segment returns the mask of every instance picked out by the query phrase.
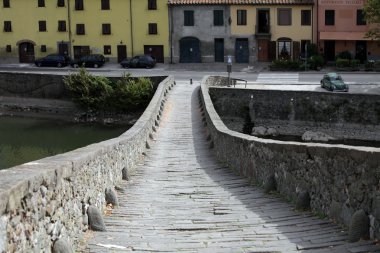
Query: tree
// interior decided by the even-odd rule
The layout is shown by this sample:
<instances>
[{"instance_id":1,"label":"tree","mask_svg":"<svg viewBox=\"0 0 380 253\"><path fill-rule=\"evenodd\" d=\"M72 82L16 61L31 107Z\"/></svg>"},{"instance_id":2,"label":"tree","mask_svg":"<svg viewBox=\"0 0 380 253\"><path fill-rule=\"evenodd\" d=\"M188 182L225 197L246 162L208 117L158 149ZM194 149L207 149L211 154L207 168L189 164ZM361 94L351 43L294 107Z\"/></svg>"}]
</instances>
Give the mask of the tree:
<instances>
[{"instance_id":1,"label":"tree","mask_svg":"<svg viewBox=\"0 0 380 253\"><path fill-rule=\"evenodd\" d=\"M365 20L366 18L367 23L371 24L375 24L374 25L366 34L366 38L371 38L375 40L380 40L380 1L378 0L368 0L368 1L364 6Z\"/></svg>"}]
</instances>

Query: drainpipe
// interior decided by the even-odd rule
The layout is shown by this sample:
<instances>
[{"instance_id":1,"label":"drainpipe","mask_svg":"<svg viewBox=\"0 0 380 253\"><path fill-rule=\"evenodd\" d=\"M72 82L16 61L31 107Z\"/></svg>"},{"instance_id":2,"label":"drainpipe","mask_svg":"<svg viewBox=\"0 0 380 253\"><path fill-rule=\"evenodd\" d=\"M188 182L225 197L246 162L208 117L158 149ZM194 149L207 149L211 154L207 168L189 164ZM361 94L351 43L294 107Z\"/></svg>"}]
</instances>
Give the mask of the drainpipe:
<instances>
[{"instance_id":1,"label":"drainpipe","mask_svg":"<svg viewBox=\"0 0 380 253\"><path fill-rule=\"evenodd\" d=\"M169 3L169 31L170 29L169 34L169 38L170 54L170 62L172 65L173 61L173 40L172 42L173 36L173 23L172 25L173 18L172 7Z\"/></svg>"},{"instance_id":2,"label":"drainpipe","mask_svg":"<svg viewBox=\"0 0 380 253\"><path fill-rule=\"evenodd\" d=\"M133 31L133 17L132 12L133 14L132 9L132 0L129 0L130 6L130 27L131 43L131 53L133 58L134 54L134 46Z\"/></svg>"},{"instance_id":3,"label":"drainpipe","mask_svg":"<svg viewBox=\"0 0 380 253\"><path fill-rule=\"evenodd\" d=\"M319 30L319 0L315 1L317 2L317 16L316 14L317 22L316 20L317 24L316 26L317 32L317 44L316 42L317 46L318 54L320 53L320 42L319 35L320 37Z\"/></svg>"},{"instance_id":4,"label":"drainpipe","mask_svg":"<svg viewBox=\"0 0 380 253\"><path fill-rule=\"evenodd\" d=\"M69 46L68 44L69 48L69 57L72 57L73 59L73 55L72 51L73 49L72 42L72 36L71 23L71 19L70 2L72 0L67 0L67 8L68 24L68 30Z\"/></svg>"}]
</instances>

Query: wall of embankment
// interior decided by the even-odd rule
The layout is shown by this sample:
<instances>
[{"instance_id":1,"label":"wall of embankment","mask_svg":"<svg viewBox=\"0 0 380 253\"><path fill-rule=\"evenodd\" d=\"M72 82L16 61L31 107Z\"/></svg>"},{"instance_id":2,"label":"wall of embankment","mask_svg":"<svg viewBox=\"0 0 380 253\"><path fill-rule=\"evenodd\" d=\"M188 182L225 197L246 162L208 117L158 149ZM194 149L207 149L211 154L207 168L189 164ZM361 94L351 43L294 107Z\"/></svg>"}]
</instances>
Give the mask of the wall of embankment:
<instances>
[{"instance_id":1,"label":"wall of embankment","mask_svg":"<svg viewBox=\"0 0 380 253\"><path fill-rule=\"evenodd\" d=\"M158 86L154 96L149 105L133 127L119 137L84 147L73 151L31 162L5 170L0 170L0 252L57 252L56 245L66 246L76 249L83 239L84 234L89 228L89 220L88 213L89 207L97 209L102 214L106 207L105 194L106 189L113 189L123 179L127 179L137 163L142 159L144 151L149 147L150 136L159 124L160 116L166 101L165 97L174 85L173 77L162 78ZM41 78L53 85L53 90L62 88L57 88L55 81L62 80L61 76L48 75L46 76L33 76L29 78ZM43 89L47 89L48 85L43 85ZM45 90L44 95L51 93Z\"/></svg>"},{"instance_id":2,"label":"wall of embankment","mask_svg":"<svg viewBox=\"0 0 380 253\"><path fill-rule=\"evenodd\" d=\"M380 148L347 146L312 143L288 142L259 138L234 131L228 129L215 109L210 94L211 87L227 86L227 78L214 76L203 78L201 86L201 98L204 108L207 126L217 158L235 169L242 175L249 178L255 183L263 186L266 192L277 191L290 201L294 201L296 208L301 209L310 209L319 215L327 215L339 223L349 226L351 240L357 240L363 237L380 238ZM231 88L218 91L218 101L224 101L221 94L231 92L236 96L237 91ZM239 93L247 97L255 90L245 90ZM248 102L249 98L234 97L235 100L244 100ZM231 105L233 103L223 103L226 107ZM265 92L260 90L259 94Z\"/></svg>"}]
</instances>

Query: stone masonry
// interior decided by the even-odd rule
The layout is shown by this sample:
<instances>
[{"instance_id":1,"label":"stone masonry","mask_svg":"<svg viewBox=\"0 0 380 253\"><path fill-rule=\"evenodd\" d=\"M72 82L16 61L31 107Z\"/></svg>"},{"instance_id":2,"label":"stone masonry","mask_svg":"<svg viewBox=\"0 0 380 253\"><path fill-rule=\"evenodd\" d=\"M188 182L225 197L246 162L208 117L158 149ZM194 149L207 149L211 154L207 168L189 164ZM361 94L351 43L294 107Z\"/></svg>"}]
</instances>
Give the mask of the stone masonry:
<instances>
[{"instance_id":1,"label":"stone masonry","mask_svg":"<svg viewBox=\"0 0 380 253\"><path fill-rule=\"evenodd\" d=\"M146 143L156 124L164 104L165 97L174 84L173 77L167 77L158 87L154 96L146 110L133 127L119 137L78 149L70 152L28 163L23 165L0 171L0 252L50 252L57 239L68 242L75 249L83 240L83 234L88 228L87 208L91 205L102 212L105 208L105 190L113 187L122 180L122 172L126 170L131 173L136 165L141 159L146 147Z\"/></svg>"},{"instance_id":2,"label":"stone masonry","mask_svg":"<svg viewBox=\"0 0 380 253\"><path fill-rule=\"evenodd\" d=\"M220 77L209 77L203 79L202 88L202 98L205 104L207 123L217 158L234 168L242 175L252 180L255 184L264 185L271 178L275 179L277 191L291 201L296 202L300 195L307 193L310 203L311 210L322 215L327 215L337 222L347 226L351 225L351 219L356 212L363 210L369 221L369 234L371 238L380 238L379 194L380 182L380 148L362 147L356 147L350 146L277 141L268 139L267 140L229 130L218 115L212 103L209 93L209 87L214 85L219 86L227 84L227 79Z\"/></svg>"},{"instance_id":3,"label":"stone masonry","mask_svg":"<svg viewBox=\"0 0 380 253\"><path fill-rule=\"evenodd\" d=\"M320 219L307 212L294 212L292 203L285 202L275 194L266 194L260 188L252 186L248 180L239 176L225 163L218 162L212 151L219 152L218 141L209 139L206 127L206 117L208 106L200 106L198 96L199 86L183 82L176 85L168 97L157 132L153 134L145 158L136 169L135 174L118 186L118 198L121 205L104 218L108 232L97 232L83 252L210 252L214 253L229 252L237 253L244 252L368 252L380 250L372 241L348 242L347 232L326 219ZM224 147L232 154L244 159L236 153L241 152L232 142Z\"/></svg>"}]
</instances>

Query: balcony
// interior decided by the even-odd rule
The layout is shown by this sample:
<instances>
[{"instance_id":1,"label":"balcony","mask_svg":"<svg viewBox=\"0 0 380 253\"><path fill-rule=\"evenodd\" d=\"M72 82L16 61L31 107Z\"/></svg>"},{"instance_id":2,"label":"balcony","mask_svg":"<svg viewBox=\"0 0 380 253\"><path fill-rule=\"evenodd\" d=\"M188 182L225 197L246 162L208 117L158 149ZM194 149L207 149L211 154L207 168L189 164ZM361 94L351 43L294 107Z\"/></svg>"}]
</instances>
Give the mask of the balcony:
<instances>
[{"instance_id":1,"label":"balcony","mask_svg":"<svg viewBox=\"0 0 380 253\"><path fill-rule=\"evenodd\" d=\"M255 28L255 37L258 39L270 39L271 37L271 33L270 26L268 25L256 25Z\"/></svg>"}]
</instances>

